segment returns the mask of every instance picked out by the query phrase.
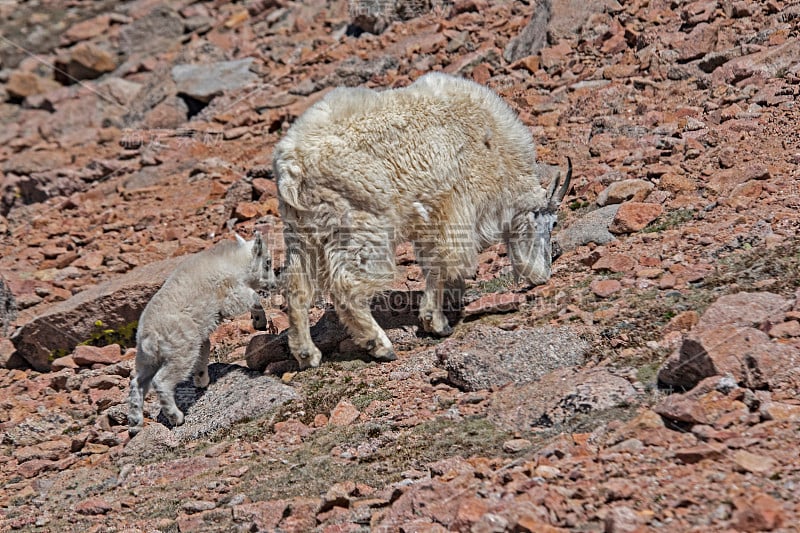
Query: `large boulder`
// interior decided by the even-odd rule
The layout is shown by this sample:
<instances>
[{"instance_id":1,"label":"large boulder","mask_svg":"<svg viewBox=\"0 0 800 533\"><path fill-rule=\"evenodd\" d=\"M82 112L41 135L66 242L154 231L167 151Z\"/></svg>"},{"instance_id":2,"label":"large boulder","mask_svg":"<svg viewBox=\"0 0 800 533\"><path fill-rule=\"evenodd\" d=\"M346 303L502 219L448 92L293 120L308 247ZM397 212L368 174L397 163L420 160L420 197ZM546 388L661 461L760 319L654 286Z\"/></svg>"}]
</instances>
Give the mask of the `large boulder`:
<instances>
[{"instance_id":1,"label":"large boulder","mask_svg":"<svg viewBox=\"0 0 800 533\"><path fill-rule=\"evenodd\" d=\"M747 293L743 292L721 297L709 307L679 347L662 366L658 374L659 383L681 389L690 389L706 378L714 376L730 376L740 385L755 388L769 387L777 383L786 371L797 367L800 362L800 350L790 345L773 340L761 330L764 325L781 322L783 313L791 308L792 302L778 295L770 293Z\"/></svg>"},{"instance_id":2,"label":"large boulder","mask_svg":"<svg viewBox=\"0 0 800 533\"><path fill-rule=\"evenodd\" d=\"M479 323L464 335L448 339L440 344L435 351L440 365L448 371L448 380L460 389L468 391L500 387L509 383L523 383L535 381L552 370L583 364L588 343L579 337L574 329L567 327L546 327L530 329L525 328L509 331Z\"/></svg>"},{"instance_id":3,"label":"large boulder","mask_svg":"<svg viewBox=\"0 0 800 533\"><path fill-rule=\"evenodd\" d=\"M23 325L14 335L12 340L19 354L37 371L49 371L52 360L57 351L71 352L76 345L88 339L95 331L100 320L105 328L117 329L129 325L138 319L146 304L183 258L173 258L137 268L120 277L89 288L53 306L43 314Z\"/></svg>"}]
</instances>

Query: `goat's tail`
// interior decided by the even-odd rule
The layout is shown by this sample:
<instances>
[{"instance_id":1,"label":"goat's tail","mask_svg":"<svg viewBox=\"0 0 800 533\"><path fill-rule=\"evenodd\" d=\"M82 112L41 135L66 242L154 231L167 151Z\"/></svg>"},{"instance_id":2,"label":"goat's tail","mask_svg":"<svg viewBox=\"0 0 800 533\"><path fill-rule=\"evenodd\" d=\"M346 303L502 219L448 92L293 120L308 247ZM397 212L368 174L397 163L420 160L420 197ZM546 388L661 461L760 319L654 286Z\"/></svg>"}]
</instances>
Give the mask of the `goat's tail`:
<instances>
[{"instance_id":1,"label":"goat's tail","mask_svg":"<svg viewBox=\"0 0 800 533\"><path fill-rule=\"evenodd\" d=\"M294 158L285 153L281 153L275 156L273 163L273 169L277 185L279 200L289 206L300 211L305 211L309 209L300 201L303 173L302 168Z\"/></svg>"}]
</instances>

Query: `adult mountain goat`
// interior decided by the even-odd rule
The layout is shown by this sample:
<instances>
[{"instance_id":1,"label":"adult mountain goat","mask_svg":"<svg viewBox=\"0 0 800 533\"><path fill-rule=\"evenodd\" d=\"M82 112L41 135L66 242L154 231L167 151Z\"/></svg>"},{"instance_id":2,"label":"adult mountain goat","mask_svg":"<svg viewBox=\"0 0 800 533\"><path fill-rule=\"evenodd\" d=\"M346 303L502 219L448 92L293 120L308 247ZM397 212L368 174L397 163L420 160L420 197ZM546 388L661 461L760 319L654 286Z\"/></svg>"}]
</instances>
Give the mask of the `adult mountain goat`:
<instances>
[{"instance_id":1,"label":"adult mountain goat","mask_svg":"<svg viewBox=\"0 0 800 533\"><path fill-rule=\"evenodd\" d=\"M275 280L270 253L259 233L254 240L247 241L238 236L236 241L224 241L181 262L145 307L138 324L135 375L130 384L129 411L129 433L133 436L143 428L143 402L151 383L157 392L163 415L175 426L183 424L184 416L175 403L174 395L176 384L193 375L195 387L205 388L209 383L208 366L210 347L209 337L224 318L230 318L250 310L254 327L263 330L266 326L266 318L257 289L275 287Z\"/></svg>"},{"instance_id":2,"label":"adult mountain goat","mask_svg":"<svg viewBox=\"0 0 800 533\"><path fill-rule=\"evenodd\" d=\"M554 179L546 193L538 181L532 135L499 96L475 82L438 73L427 74L406 88L378 92L361 88L337 88L306 111L276 146L273 162L288 255L285 271L289 324L288 337L290 349L302 368L319 366L321 353L310 337L308 312L316 284L330 293L339 317L358 344L368 349L375 360L395 360L392 344L371 315L370 300L393 280L395 245L411 239L426 282L419 315L424 330L444 337L452 332L443 311L444 282L461 280L475 270L478 252L490 244L506 241L516 274L533 284L544 284L551 275L551 232L556 220L556 211L570 184L571 164L563 185L557 191L559 179Z\"/></svg>"}]
</instances>

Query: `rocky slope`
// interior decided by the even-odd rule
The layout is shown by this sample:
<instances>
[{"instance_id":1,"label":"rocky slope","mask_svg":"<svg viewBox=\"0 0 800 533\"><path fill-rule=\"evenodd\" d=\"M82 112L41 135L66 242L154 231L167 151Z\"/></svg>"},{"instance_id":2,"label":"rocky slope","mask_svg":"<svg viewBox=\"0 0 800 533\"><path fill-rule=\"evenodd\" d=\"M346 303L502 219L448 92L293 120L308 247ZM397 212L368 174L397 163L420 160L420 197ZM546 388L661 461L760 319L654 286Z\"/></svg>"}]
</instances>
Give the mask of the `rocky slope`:
<instances>
[{"instance_id":1,"label":"rocky slope","mask_svg":"<svg viewBox=\"0 0 800 533\"><path fill-rule=\"evenodd\" d=\"M800 400L800 140L796 102L800 88L800 4L782 0L542 2L313 0L70 2L0 2L0 350L0 529L28 531L764 531L794 531L800 517ZM503 246L487 249L467 292L462 321L448 340L422 335L413 313L422 278L409 246L398 249L398 278L374 308L398 350L399 361L376 365L354 347L323 300L312 311L315 337L327 354L320 368L297 373L280 333L287 326L280 295L264 295L272 331L255 332L247 316L223 324L212 338L211 386L201 391L185 383L176 393L187 423L169 429L152 395L146 404L147 426L130 440L125 427L135 318L179 258L237 233L265 232L280 262L283 245L270 164L272 146L301 112L334 86L400 87L432 69L463 75L493 88L515 109L534 134L544 177L570 157L575 167L574 185L561 211L557 239L564 251L548 284L532 289L514 284Z\"/></svg>"}]
</instances>

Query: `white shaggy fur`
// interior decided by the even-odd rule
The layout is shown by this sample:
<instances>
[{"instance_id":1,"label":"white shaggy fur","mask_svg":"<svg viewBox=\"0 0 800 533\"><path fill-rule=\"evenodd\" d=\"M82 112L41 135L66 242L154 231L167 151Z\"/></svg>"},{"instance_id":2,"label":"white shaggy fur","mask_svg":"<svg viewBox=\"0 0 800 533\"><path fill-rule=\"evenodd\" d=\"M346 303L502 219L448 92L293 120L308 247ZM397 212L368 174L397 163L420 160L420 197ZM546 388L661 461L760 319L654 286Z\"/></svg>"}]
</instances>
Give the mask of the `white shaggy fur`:
<instances>
[{"instance_id":1,"label":"white shaggy fur","mask_svg":"<svg viewBox=\"0 0 800 533\"><path fill-rule=\"evenodd\" d=\"M208 361L210 348L209 337L223 319L236 316L250 309L254 327L264 329L266 325L266 317L256 289L274 287L275 281L270 253L259 234L253 241L246 241L237 235L237 241L223 241L212 248L188 258L180 264L146 306L138 322L135 378L131 379L129 405L129 431L133 436L141 430L143 423L143 401L152 382L160 400L162 411L170 423L177 426L183 423L184 415L175 405L174 394L177 384L193 374L195 386L203 388L209 384Z\"/></svg>"},{"instance_id":2,"label":"white shaggy fur","mask_svg":"<svg viewBox=\"0 0 800 533\"><path fill-rule=\"evenodd\" d=\"M311 341L307 315L315 284L330 292L339 316L356 341L380 361L396 358L389 340L370 314L370 298L393 280L395 245L406 240L412 240L427 282L419 315L425 330L441 336L453 332L442 310L445 281L460 281L475 269L478 253L489 244L506 241L517 274L537 285L550 278L551 256L550 232L555 222L555 212L570 180L555 194L556 179L547 193L537 180L534 144L529 131L499 96L483 86L461 78L435 73L424 76L407 88L378 92L361 88L338 88L302 115L276 147L273 160L288 252L286 275L290 349L302 368L319 365L321 354Z\"/></svg>"}]
</instances>

